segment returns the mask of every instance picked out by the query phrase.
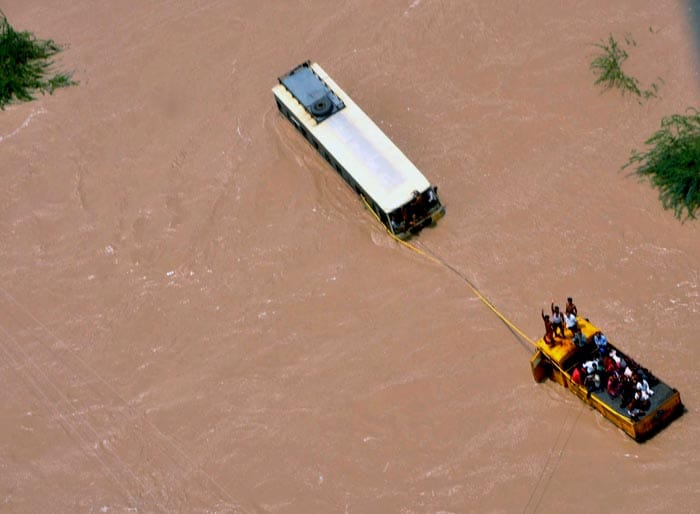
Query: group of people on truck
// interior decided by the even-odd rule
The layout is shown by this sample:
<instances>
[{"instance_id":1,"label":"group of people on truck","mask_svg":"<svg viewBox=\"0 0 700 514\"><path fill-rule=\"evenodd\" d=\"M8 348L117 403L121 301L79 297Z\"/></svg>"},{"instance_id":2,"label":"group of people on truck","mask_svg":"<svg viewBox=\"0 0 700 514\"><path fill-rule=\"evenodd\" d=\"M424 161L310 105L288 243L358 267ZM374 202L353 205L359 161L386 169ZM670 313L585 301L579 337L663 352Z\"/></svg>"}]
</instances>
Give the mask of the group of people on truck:
<instances>
[{"instance_id":1,"label":"group of people on truck","mask_svg":"<svg viewBox=\"0 0 700 514\"><path fill-rule=\"evenodd\" d=\"M654 392L649 382L654 380L646 370L635 363L615 349L605 353L600 353L597 348L592 358L575 367L571 376L573 382L584 386L589 393L602 390L606 391L611 398L620 398L620 407L626 410L631 417L638 417L649 409Z\"/></svg>"},{"instance_id":2,"label":"group of people on truck","mask_svg":"<svg viewBox=\"0 0 700 514\"><path fill-rule=\"evenodd\" d=\"M553 345L557 343L557 336L563 339L567 338L567 334L578 347L582 348L589 344L589 340L581 330L577 322L578 311L576 306L573 302L572 297L568 297L563 315L558 305L551 303L551 317L542 310L541 314L545 325L545 334L543 338L548 345ZM607 350L608 341L606 336L602 332L598 331L592 336L591 341L595 343L599 353L604 354Z\"/></svg>"},{"instance_id":3,"label":"group of people on truck","mask_svg":"<svg viewBox=\"0 0 700 514\"><path fill-rule=\"evenodd\" d=\"M551 317L545 314L543 309L541 314L545 325L545 331L544 340L548 345L552 345L556 343L557 334L562 338L566 338L565 325L567 330L571 333L571 337L577 342L577 333L581 333L577 321L578 312L576 306L573 302L573 298L568 296L564 314L561 312L559 306L552 301L551 306Z\"/></svg>"},{"instance_id":4,"label":"group of people on truck","mask_svg":"<svg viewBox=\"0 0 700 514\"><path fill-rule=\"evenodd\" d=\"M614 348L610 347L607 338L601 331L597 331L588 339L577 324L578 311L571 297L568 297L563 316L557 304L551 303L551 318L542 311L542 316L545 326L544 342L550 345L557 344L557 337L566 338L568 333L575 345L582 349L593 346L590 359L574 367L571 377L573 382L585 387L589 393L604 390L613 398L620 398L620 407L626 410L631 417L638 417L649 409L654 392L649 383L655 381L654 377L646 370Z\"/></svg>"}]
</instances>

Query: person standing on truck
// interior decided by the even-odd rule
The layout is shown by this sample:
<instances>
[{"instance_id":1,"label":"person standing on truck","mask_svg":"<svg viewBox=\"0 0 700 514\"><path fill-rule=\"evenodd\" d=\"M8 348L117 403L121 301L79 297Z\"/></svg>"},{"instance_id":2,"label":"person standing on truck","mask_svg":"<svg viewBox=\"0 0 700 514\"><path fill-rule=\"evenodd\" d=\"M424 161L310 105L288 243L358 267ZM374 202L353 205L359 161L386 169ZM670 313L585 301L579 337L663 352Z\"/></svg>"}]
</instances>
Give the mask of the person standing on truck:
<instances>
[{"instance_id":1,"label":"person standing on truck","mask_svg":"<svg viewBox=\"0 0 700 514\"><path fill-rule=\"evenodd\" d=\"M565 306L565 314L573 314L577 318L578 314L577 308L573 301L572 297L568 297L567 302Z\"/></svg>"},{"instance_id":2,"label":"person standing on truck","mask_svg":"<svg viewBox=\"0 0 700 514\"><path fill-rule=\"evenodd\" d=\"M564 314L564 319L566 324L566 328L572 333L572 338L575 333L578 326L576 316L572 313L568 313L568 312Z\"/></svg>"},{"instance_id":3,"label":"person standing on truck","mask_svg":"<svg viewBox=\"0 0 700 514\"><path fill-rule=\"evenodd\" d=\"M551 345L555 343L555 337L552 324L549 315L545 315L543 309L541 312L542 318L544 322L545 328L545 334L543 338L546 344Z\"/></svg>"},{"instance_id":4,"label":"person standing on truck","mask_svg":"<svg viewBox=\"0 0 700 514\"><path fill-rule=\"evenodd\" d=\"M566 337L565 336L563 317L560 311L559 306L555 306L552 301L551 306L552 317L551 321L555 336L558 330L560 333L562 338Z\"/></svg>"}]
</instances>

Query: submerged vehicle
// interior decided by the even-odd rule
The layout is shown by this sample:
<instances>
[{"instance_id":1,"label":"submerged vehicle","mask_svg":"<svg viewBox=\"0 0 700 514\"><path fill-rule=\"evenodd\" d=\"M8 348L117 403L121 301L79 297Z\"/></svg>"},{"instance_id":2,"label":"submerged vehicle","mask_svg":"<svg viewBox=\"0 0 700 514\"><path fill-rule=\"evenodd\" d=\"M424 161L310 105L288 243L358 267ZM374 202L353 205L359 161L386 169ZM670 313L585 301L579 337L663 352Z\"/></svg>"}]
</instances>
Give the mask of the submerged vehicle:
<instances>
[{"instance_id":1,"label":"submerged vehicle","mask_svg":"<svg viewBox=\"0 0 700 514\"><path fill-rule=\"evenodd\" d=\"M678 391L660 380L647 369L641 366L609 342L604 352L600 352L593 340L595 335L602 332L588 320L578 317L577 321L586 342L581 345L575 343L571 337L556 338L554 342L548 344L544 337L536 342L536 350L531 360L532 374L538 383L549 378L565 387L637 441L642 441L650 437L683 412L684 408ZM608 388L607 379L615 373L634 386L625 392L621 387ZM579 379L576 375L584 375L586 366L593 361L597 361L595 379L588 375L587 380ZM607 362L618 368L609 374L604 367L601 353L614 358L618 364ZM652 391L648 394L640 393L646 386ZM644 401L638 401L636 397L642 397Z\"/></svg>"},{"instance_id":2,"label":"submerged vehicle","mask_svg":"<svg viewBox=\"0 0 700 514\"><path fill-rule=\"evenodd\" d=\"M408 238L425 227L432 225L445 214L445 208L438 197L437 190L405 155L337 84L328 75L318 64L306 61L278 79L278 83L272 90L278 109L357 193L362 196L378 218L392 234L402 239Z\"/></svg>"}]
</instances>

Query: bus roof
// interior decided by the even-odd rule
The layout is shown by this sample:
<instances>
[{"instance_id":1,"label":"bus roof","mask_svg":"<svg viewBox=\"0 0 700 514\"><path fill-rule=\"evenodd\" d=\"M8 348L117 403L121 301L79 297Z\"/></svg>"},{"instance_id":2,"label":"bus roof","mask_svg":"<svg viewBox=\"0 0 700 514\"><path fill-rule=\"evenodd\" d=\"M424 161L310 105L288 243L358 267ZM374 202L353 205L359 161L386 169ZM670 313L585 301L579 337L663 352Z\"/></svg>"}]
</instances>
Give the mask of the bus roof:
<instances>
[{"instance_id":1,"label":"bus roof","mask_svg":"<svg viewBox=\"0 0 700 514\"><path fill-rule=\"evenodd\" d=\"M319 142L339 163L383 210L388 213L412 200L414 191L423 192L430 187L430 183L409 159L327 74L316 62L309 65L316 74L344 104L344 108L329 115L319 122L298 102L285 102L299 120ZM288 100L287 95L292 96L281 84L272 89L279 98ZM296 81L295 87L302 85L309 79L305 76L304 81ZM284 77L279 80L284 85Z\"/></svg>"},{"instance_id":2,"label":"bus roof","mask_svg":"<svg viewBox=\"0 0 700 514\"><path fill-rule=\"evenodd\" d=\"M342 102L318 76L311 68L311 63L307 62L300 65L279 80L299 102L303 105L306 110L317 122L321 122L326 118L344 107Z\"/></svg>"}]
</instances>

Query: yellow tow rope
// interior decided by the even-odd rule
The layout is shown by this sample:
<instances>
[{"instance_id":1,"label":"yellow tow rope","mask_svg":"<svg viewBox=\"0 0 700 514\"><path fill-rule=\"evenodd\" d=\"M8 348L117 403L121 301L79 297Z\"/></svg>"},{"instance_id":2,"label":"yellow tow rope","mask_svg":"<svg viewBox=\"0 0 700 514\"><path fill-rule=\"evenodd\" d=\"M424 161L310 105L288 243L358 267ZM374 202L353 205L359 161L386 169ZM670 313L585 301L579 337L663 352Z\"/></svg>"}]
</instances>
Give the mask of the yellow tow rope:
<instances>
[{"instance_id":1,"label":"yellow tow rope","mask_svg":"<svg viewBox=\"0 0 700 514\"><path fill-rule=\"evenodd\" d=\"M445 267L455 273L463 279L481 302L485 305L505 324L515 333L533 346L537 344L515 325L488 300L468 278L444 260L428 253L412 244L399 238L386 228L375 211L371 207L363 195L359 195L367 208L382 226L384 226L388 234L397 242L429 260L434 263Z\"/></svg>"}]
</instances>

